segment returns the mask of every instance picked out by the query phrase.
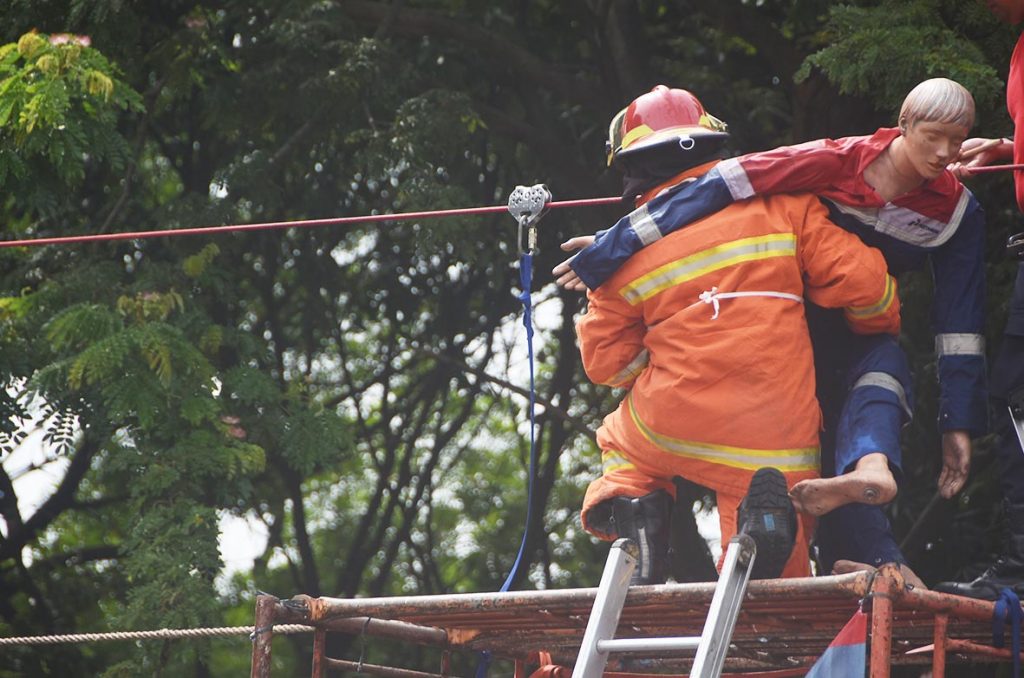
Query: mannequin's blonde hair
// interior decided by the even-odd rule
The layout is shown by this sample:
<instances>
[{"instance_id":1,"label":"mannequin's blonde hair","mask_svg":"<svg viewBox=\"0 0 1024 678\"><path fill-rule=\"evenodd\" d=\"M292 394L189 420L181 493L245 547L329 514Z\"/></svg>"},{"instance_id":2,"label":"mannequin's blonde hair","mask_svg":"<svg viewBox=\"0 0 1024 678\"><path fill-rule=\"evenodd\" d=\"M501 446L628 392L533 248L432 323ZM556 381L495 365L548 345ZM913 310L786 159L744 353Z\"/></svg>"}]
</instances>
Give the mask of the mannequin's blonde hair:
<instances>
[{"instance_id":1,"label":"mannequin's blonde hair","mask_svg":"<svg viewBox=\"0 0 1024 678\"><path fill-rule=\"evenodd\" d=\"M922 82L912 89L903 102L899 116L899 124L902 130L918 122L932 122L957 124L969 129L973 126L975 118L975 103L969 91L957 82L946 78L933 78Z\"/></svg>"}]
</instances>

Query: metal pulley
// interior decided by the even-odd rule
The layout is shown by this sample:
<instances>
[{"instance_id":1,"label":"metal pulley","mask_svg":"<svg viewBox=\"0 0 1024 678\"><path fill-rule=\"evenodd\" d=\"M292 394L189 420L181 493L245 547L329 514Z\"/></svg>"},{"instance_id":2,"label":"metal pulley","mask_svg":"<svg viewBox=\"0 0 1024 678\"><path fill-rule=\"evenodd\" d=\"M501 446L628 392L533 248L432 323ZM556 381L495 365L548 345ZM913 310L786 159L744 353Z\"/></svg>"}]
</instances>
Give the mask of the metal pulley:
<instances>
[{"instance_id":1,"label":"metal pulley","mask_svg":"<svg viewBox=\"0 0 1024 678\"><path fill-rule=\"evenodd\" d=\"M509 212L519 225L517 243L520 254L534 254L537 249L537 224L548 208L552 195L545 184L537 184L533 186L517 186L510 195L508 203Z\"/></svg>"}]
</instances>

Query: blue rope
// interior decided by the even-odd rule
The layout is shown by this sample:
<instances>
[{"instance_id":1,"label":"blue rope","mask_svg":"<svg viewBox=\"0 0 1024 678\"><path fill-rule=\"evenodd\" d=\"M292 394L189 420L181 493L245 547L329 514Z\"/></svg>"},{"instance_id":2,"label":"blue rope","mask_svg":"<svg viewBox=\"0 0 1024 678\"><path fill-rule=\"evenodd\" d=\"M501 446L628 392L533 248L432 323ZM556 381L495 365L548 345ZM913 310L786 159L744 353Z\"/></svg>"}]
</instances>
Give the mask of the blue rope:
<instances>
[{"instance_id":1,"label":"blue rope","mask_svg":"<svg viewBox=\"0 0 1024 678\"><path fill-rule=\"evenodd\" d=\"M1009 619L1011 629L1011 648L1013 671L1013 678L1020 678L1021 624L1024 617L1019 598L1010 588L1003 588L995 604L992 623L993 635L993 646L1001 649L1004 645L1004 622Z\"/></svg>"},{"instance_id":2,"label":"blue rope","mask_svg":"<svg viewBox=\"0 0 1024 678\"><path fill-rule=\"evenodd\" d=\"M526 526L515 562L501 587L499 592L507 592L520 569L530 533L532 521L534 482L537 464L537 453L535 435L535 380L533 342L534 329L532 323L532 301L531 297L532 275L532 254L524 251L520 258L520 272L521 292L517 297L524 306L523 324L526 330L530 378L529 401L530 429L530 455ZM485 678L491 662L491 652L481 651L475 678Z\"/></svg>"}]
</instances>

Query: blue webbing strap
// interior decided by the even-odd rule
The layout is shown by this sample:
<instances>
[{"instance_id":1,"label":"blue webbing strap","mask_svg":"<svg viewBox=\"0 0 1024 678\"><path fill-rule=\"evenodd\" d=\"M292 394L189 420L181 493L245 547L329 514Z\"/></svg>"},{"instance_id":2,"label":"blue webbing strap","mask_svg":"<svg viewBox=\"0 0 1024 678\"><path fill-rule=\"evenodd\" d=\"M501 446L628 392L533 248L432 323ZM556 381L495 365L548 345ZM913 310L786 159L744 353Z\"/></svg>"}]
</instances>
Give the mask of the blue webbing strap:
<instances>
[{"instance_id":1,"label":"blue webbing strap","mask_svg":"<svg viewBox=\"0 0 1024 678\"><path fill-rule=\"evenodd\" d=\"M520 270L521 292L517 297L522 303L524 308L523 321L526 331L530 379L529 400L530 432L530 459L529 470L526 525L516 559L508 575L500 588L500 592L507 592L519 571L530 533L530 527L532 523L532 512L534 480L536 474L537 458L535 435L535 375L534 368L532 310L531 290L532 280L532 254L524 251L520 258ZM487 651L481 651L476 674L476 678L485 678L491 662L491 654Z\"/></svg>"},{"instance_id":2,"label":"blue webbing strap","mask_svg":"<svg viewBox=\"0 0 1024 678\"><path fill-rule=\"evenodd\" d=\"M510 572L501 587L500 592L507 592L514 578L518 573L527 543L532 517L532 499L537 460L535 436L535 379L533 345L532 305L531 294L532 272L532 253L522 253L520 260L521 293L517 296L524 306L523 323L526 330L530 379L529 400L530 434L530 455L526 526L518 554Z\"/></svg>"},{"instance_id":3,"label":"blue webbing strap","mask_svg":"<svg viewBox=\"0 0 1024 678\"><path fill-rule=\"evenodd\" d=\"M1020 678L1021 628L1021 623L1024 616L1018 596L1010 588L1003 588L995 604L992 623L993 635L993 647L1002 648L1004 644L1004 622L1009 619L1011 630L1011 652L1014 678Z\"/></svg>"}]
</instances>

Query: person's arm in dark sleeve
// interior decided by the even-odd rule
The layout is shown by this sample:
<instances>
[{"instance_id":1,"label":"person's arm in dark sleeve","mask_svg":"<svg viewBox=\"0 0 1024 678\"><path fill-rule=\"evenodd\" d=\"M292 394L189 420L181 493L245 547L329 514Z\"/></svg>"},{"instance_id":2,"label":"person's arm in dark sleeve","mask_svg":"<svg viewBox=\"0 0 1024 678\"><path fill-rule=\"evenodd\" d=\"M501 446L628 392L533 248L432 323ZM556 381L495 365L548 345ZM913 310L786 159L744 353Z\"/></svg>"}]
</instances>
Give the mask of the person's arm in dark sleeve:
<instances>
[{"instance_id":1,"label":"person's arm in dark sleeve","mask_svg":"<svg viewBox=\"0 0 1024 678\"><path fill-rule=\"evenodd\" d=\"M955 234L932 254L931 259L935 290L932 311L940 388L939 427L942 432L964 430L977 437L987 431L987 390L984 340L983 336L985 301L984 258L985 223L984 212L972 196L966 213Z\"/></svg>"}]
</instances>

